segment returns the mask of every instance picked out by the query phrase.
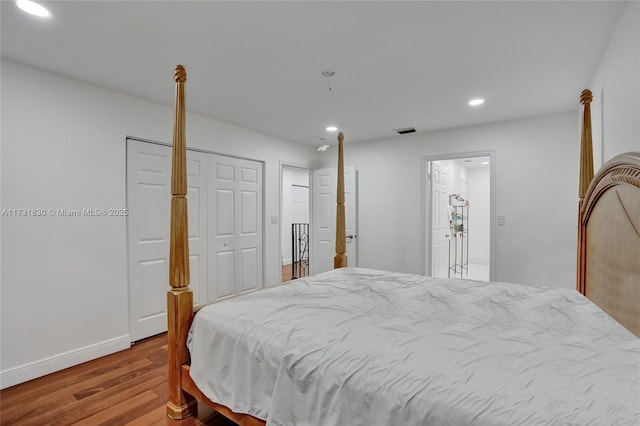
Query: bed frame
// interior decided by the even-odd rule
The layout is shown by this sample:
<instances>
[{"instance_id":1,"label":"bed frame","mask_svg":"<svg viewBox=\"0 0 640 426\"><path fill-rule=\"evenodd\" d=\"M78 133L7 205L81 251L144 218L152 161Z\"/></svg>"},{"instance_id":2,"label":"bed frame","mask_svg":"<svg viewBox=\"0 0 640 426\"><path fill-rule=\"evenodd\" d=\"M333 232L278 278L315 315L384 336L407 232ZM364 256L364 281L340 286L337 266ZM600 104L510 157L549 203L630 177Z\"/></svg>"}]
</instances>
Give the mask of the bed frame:
<instances>
[{"instance_id":1,"label":"bed frame","mask_svg":"<svg viewBox=\"0 0 640 426\"><path fill-rule=\"evenodd\" d=\"M640 153L629 153L618 156L604 165L594 178L590 115L591 92L585 89L580 98L584 106L580 167L577 289L635 334L640 337L640 258L637 254L640 250ZM167 404L168 417L181 419L196 413L198 400L207 404L226 417L242 426L265 426L265 421L246 414L235 413L227 407L211 401L196 387L189 374L189 353L186 345L187 335L194 315L193 296L189 288L188 232L184 86L187 71L179 64L174 73L176 84L176 104L173 142L170 260L170 290L167 296L169 371L169 400ZM336 245L335 268L347 266L345 230L343 145L344 134L338 135L338 180Z\"/></svg>"}]
</instances>

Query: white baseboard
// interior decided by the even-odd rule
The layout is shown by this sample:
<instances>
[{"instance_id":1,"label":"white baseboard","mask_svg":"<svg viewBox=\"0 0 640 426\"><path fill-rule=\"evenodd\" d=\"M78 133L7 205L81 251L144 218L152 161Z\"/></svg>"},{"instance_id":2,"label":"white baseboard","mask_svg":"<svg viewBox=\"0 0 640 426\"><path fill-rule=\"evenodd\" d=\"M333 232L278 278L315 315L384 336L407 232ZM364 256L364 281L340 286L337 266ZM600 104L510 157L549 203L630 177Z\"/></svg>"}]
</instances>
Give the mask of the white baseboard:
<instances>
[{"instance_id":1,"label":"white baseboard","mask_svg":"<svg viewBox=\"0 0 640 426\"><path fill-rule=\"evenodd\" d=\"M12 386L58 371L126 349L130 348L131 342L129 335L124 335L115 338L80 348L7 369L0 372L0 390Z\"/></svg>"},{"instance_id":2,"label":"white baseboard","mask_svg":"<svg viewBox=\"0 0 640 426\"><path fill-rule=\"evenodd\" d=\"M283 265L287 265L292 263L292 258L285 258L287 259L283 259L282 264Z\"/></svg>"}]
</instances>

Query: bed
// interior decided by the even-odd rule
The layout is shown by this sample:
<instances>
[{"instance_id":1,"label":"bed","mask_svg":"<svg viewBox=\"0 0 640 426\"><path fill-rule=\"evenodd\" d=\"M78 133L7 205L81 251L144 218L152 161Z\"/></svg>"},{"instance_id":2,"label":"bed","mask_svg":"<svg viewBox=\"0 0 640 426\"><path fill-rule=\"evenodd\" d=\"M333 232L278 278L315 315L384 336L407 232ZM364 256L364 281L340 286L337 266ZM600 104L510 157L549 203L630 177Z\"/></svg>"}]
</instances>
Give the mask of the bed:
<instances>
[{"instance_id":1,"label":"bed","mask_svg":"<svg viewBox=\"0 0 640 426\"><path fill-rule=\"evenodd\" d=\"M615 424L640 425L640 231L640 154L626 153L608 162L593 176L589 107L591 92L582 92L581 101L584 105L578 223L577 291L527 286L505 283L434 279L421 276L348 267L345 253L343 185L338 182L336 254L334 270L200 308L194 320L193 298L189 285L184 116L184 67L176 67L176 113L173 154L170 284L168 295L169 400L166 413L176 420L194 414L199 400L241 425L308 425ZM341 135L339 136L339 179L343 163Z\"/></svg>"}]
</instances>

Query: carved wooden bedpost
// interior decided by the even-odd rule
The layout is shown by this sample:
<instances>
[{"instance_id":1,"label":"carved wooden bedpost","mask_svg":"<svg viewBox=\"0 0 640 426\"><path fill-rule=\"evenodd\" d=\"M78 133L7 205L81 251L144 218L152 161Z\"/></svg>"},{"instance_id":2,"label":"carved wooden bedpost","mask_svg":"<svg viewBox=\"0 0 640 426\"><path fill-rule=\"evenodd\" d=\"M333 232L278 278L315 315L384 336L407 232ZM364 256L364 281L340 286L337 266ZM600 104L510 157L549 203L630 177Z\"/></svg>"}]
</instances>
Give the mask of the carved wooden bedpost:
<instances>
[{"instance_id":1,"label":"carved wooden bedpost","mask_svg":"<svg viewBox=\"0 0 640 426\"><path fill-rule=\"evenodd\" d=\"M579 186L578 230L578 251L577 274L577 289L580 293L585 294L585 270L586 264L585 247L586 241L585 228L581 219L581 215L585 195L592 180L594 175L592 134L591 121L590 104L593 98L591 90L586 89L581 92L580 101L584 106L583 123L581 133L580 175Z\"/></svg>"},{"instance_id":2,"label":"carved wooden bedpost","mask_svg":"<svg viewBox=\"0 0 640 426\"><path fill-rule=\"evenodd\" d=\"M334 258L334 268L347 267L348 261L346 254L346 233L345 210L344 177L344 168L343 145L344 135L341 131L338 135L338 160L337 183L337 205L336 228L336 239L335 246L336 254Z\"/></svg>"},{"instance_id":3,"label":"carved wooden bedpost","mask_svg":"<svg viewBox=\"0 0 640 426\"><path fill-rule=\"evenodd\" d=\"M188 286L190 281L189 260L187 182L186 160L184 83L186 79L186 72L183 66L177 65L174 75L176 83L176 102L173 143L171 189L172 194L171 205L170 250L169 281L171 288L167 295L169 376L169 400L167 404L167 413L170 418L179 419L186 417L194 413L196 409L196 400L181 390L181 366L190 359L186 345L187 334L193 317L193 296Z\"/></svg>"}]
</instances>

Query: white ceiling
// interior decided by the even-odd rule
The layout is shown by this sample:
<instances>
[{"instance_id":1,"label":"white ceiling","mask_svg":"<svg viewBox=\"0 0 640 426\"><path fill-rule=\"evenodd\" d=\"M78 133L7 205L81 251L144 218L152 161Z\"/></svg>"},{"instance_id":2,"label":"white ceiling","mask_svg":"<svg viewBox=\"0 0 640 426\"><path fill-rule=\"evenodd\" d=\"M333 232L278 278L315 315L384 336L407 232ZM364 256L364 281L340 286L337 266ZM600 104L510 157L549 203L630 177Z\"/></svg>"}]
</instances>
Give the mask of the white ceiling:
<instances>
[{"instance_id":1,"label":"white ceiling","mask_svg":"<svg viewBox=\"0 0 640 426\"><path fill-rule=\"evenodd\" d=\"M355 1L351 2L77 1L42 2L54 16L46 21L23 14L12 2L1 1L2 56L145 99L172 106L174 101L173 69L177 63L187 68L187 110L298 142L317 145L328 135L324 128L333 123L345 132L345 143L396 136L392 129L411 126L420 132L577 109L579 92L588 84L626 3L613 1L523 2L445 2ZM468 99L485 96L487 104L478 108L467 107ZM332 69L336 75L329 82L321 73Z\"/></svg>"}]
</instances>

